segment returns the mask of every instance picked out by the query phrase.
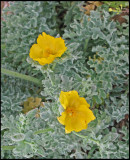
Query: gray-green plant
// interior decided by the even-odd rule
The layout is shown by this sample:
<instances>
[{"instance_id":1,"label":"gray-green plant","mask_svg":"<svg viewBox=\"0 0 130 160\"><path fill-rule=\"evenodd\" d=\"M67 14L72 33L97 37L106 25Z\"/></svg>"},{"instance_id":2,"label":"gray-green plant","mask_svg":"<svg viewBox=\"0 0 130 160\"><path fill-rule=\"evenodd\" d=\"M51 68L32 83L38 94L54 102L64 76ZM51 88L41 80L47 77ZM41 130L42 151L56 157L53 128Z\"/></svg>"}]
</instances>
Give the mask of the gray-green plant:
<instances>
[{"instance_id":1,"label":"gray-green plant","mask_svg":"<svg viewBox=\"0 0 130 160\"><path fill-rule=\"evenodd\" d=\"M118 22L111 21L111 15L106 11L99 7L97 11L91 11L90 16L84 14L82 10L83 2L77 1L70 2L46 1L28 1L24 2L20 1L11 3L9 7L4 9L3 13L4 21L2 21L2 39L1 44L2 52L1 56L2 60L1 64L2 68L21 73L21 74L30 76L37 79L41 82L40 86L36 83L32 83L32 81L25 81L26 77L22 79L7 76L2 74L1 82L2 104L1 121L2 125L1 130L1 149L2 158L10 159L32 158L34 159L57 158L70 159L68 158L95 159L127 159L129 156L129 135L128 120L124 126L119 128L114 122L118 123L124 120L125 115L129 114L129 92L128 88L129 84L129 61L128 57L129 45L129 26L128 17L126 16L127 22L120 26ZM59 100L60 91L69 91L71 90L77 90L80 96L85 98L90 105L96 119L88 124L88 128L79 133L73 132L69 134L65 134L64 126L59 123L57 118L63 110ZM68 50L61 57L56 59L49 65L42 66L37 62L32 60L29 56L30 47L35 43L38 35L45 31L49 35L57 37L61 36L65 41ZM36 117L37 109L32 110L26 114L22 114L22 104L27 98L32 96L44 98L44 107L39 108L40 117ZM13 12L6 16L7 11ZM64 13L61 20L60 13ZM5 74L7 74L6 70L2 70Z\"/></svg>"}]
</instances>

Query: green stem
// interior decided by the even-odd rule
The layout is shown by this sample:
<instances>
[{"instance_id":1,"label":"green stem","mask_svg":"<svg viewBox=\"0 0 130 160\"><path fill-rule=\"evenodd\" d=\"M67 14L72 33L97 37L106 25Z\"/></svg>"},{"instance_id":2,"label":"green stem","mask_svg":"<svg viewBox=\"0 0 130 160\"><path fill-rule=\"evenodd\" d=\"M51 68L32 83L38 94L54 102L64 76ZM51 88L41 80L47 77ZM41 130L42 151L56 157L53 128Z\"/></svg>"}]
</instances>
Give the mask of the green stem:
<instances>
[{"instance_id":1,"label":"green stem","mask_svg":"<svg viewBox=\"0 0 130 160\"><path fill-rule=\"evenodd\" d=\"M48 76L51 82L52 86L54 86L54 84L49 73L50 72L47 72L47 76Z\"/></svg>"},{"instance_id":2,"label":"green stem","mask_svg":"<svg viewBox=\"0 0 130 160\"><path fill-rule=\"evenodd\" d=\"M0 147L4 150L12 150L16 147L14 146L2 146Z\"/></svg>"},{"instance_id":3,"label":"green stem","mask_svg":"<svg viewBox=\"0 0 130 160\"><path fill-rule=\"evenodd\" d=\"M82 138L89 139L94 142L98 145L99 145L99 141L96 140L92 138L85 136L78 134L80 133L73 132L74 134Z\"/></svg>"},{"instance_id":4,"label":"green stem","mask_svg":"<svg viewBox=\"0 0 130 160\"><path fill-rule=\"evenodd\" d=\"M34 134L38 134L47 132L51 131L55 131L51 128L47 128L49 129L39 130L34 132Z\"/></svg>"},{"instance_id":5,"label":"green stem","mask_svg":"<svg viewBox=\"0 0 130 160\"><path fill-rule=\"evenodd\" d=\"M11 76L23 79L29 81L30 81L39 85L42 85L41 81L36 78L22 74L17 72L11 71L7 69L1 68L1 73L6 74L10 76Z\"/></svg>"},{"instance_id":6,"label":"green stem","mask_svg":"<svg viewBox=\"0 0 130 160\"><path fill-rule=\"evenodd\" d=\"M89 38L85 40L84 51L85 52L86 52L88 47L88 43L90 38Z\"/></svg>"},{"instance_id":7,"label":"green stem","mask_svg":"<svg viewBox=\"0 0 130 160\"><path fill-rule=\"evenodd\" d=\"M33 144L24 140L23 141L23 142L32 146Z\"/></svg>"}]
</instances>

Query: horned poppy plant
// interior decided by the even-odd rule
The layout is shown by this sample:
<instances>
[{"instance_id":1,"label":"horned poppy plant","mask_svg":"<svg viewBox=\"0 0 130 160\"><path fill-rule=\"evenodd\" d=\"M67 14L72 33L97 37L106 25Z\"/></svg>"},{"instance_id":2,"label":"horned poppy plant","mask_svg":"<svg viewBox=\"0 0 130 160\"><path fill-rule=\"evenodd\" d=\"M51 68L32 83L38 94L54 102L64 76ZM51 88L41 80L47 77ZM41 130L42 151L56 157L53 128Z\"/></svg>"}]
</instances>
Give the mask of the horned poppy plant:
<instances>
[{"instance_id":1,"label":"horned poppy plant","mask_svg":"<svg viewBox=\"0 0 130 160\"><path fill-rule=\"evenodd\" d=\"M73 90L74 91L65 92L61 91L60 96L60 102L64 109L64 113L63 111L60 117L57 117L58 121L63 125L65 125L65 132L67 133L71 133L69 132L74 131L78 132L82 130L87 128L89 122L90 122L95 119L95 117L93 113L89 108L90 106L85 99L85 98L79 96L77 91Z\"/></svg>"},{"instance_id":2,"label":"horned poppy plant","mask_svg":"<svg viewBox=\"0 0 130 160\"><path fill-rule=\"evenodd\" d=\"M33 44L30 50L29 56L34 60L39 62L39 64L43 65L52 63L55 59L57 57L61 57L64 52L66 51L67 47L65 45L64 41L61 37L57 38L51 36L46 34L44 31L41 36L41 34L40 34L37 39L37 44Z\"/></svg>"}]
</instances>

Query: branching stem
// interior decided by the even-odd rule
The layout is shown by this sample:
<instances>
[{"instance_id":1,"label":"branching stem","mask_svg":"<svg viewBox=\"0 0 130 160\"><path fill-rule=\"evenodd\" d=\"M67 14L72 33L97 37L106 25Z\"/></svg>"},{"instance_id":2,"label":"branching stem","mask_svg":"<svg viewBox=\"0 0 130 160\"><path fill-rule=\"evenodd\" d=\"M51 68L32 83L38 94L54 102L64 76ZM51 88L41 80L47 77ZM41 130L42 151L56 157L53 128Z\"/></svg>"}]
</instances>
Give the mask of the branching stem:
<instances>
[{"instance_id":1,"label":"branching stem","mask_svg":"<svg viewBox=\"0 0 130 160\"><path fill-rule=\"evenodd\" d=\"M82 138L89 139L94 142L98 145L99 145L99 141L96 140L90 137L85 136L78 134L80 133L73 132L74 134Z\"/></svg>"},{"instance_id":2,"label":"branching stem","mask_svg":"<svg viewBox=\"0 0 130 160\"><path fill-rule=\"evenodd\" d=\"M12 71L7 69L1 68L1 73L11 76L23 79L29 81L30 81L37 84L41 86L42 85L41 81L36 78L26 75L16 72Z\"/></svg>"}]
</instances>

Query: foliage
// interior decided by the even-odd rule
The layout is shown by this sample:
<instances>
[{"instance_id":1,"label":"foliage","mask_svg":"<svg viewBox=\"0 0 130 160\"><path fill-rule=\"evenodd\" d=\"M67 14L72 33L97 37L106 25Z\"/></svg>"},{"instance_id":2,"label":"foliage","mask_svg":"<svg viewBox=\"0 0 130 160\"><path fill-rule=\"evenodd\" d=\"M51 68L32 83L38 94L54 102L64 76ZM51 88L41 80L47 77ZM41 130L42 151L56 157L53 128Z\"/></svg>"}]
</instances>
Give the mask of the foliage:
<instances>
[{"instance_id":1,"label":"foliage","mask_svg":"<svg viewBox=\"0 0 130 160\"><path fill-rule=\"evenodd\" d=\"M119 8L122 4L122 7L125 7L129 6L129 1L102 1L103 3L109 5L109 7L115 8Z\"/></svg>"},{"instance_id":2,"label":"foliage","mask_svg":"<svg viewBox=\"0 0 130 160\"><path fill-rule=\"evenodd\" d=\"M103 2L105 6L109 7L109 12L115 12L117 14L123 13L122 12L125 7L129 7L129 1L101 1ZM126 12L127 12L127 10L123 11Z\"/></svg>"},{"instance_id":3,"label":"foliage","mask_svg":"<svg viewBox=\"0 0 130 160\"><path fill-rule=\"evenodd\" d=\"M122 27L116 22L111 21L111 15L100 7L95 11L91 11L89 16L84 14L81 8L83 2L77 1L70 2L46 1L28 1L24 2L20 1L9 4L11 5L2 12L12 11L9 15L3 14L5 21L2 21L2 39L1 43L2 53L2 67L35 77L42 81L42 87L39 87L29 82L2 75L2 117L1 121L2 125L1 139L2 151L2 159L13 159L30 158L43 159L48 158L53 159L57 158L66 159L72 158L103 159L127 159L129 156L129 144L128 121L126 126L117 127L114 122L118 123L123 120L125 115L129 113L129 92L128 88L129 84L129 61L128 57L129 45L129 26L128 17L124 17L127 19L127 25L125 22ZM73 133L65 134L64 126L59 123L57 118L63 110L58 99L61 91L68 92L66 91L77 90L80 96L85 98L90 105L90 108L93 112L96 119L88 124L88 128L79 133L83 136L79 137ZM49 65L42 66L37 62L32 60L29 56L30 47L35 43L38 35L45 31L49 35L57 37L62 36L68 49L61 57L56 59ZM35 108L25 114L21 113L23 108L22 104L26 101L28 97L40 97L44 103L44 107ZM63 13L63 18L59 17L60 13ZM35 116L38 112L39 116Z\"/></svg>"}]
</instances>

